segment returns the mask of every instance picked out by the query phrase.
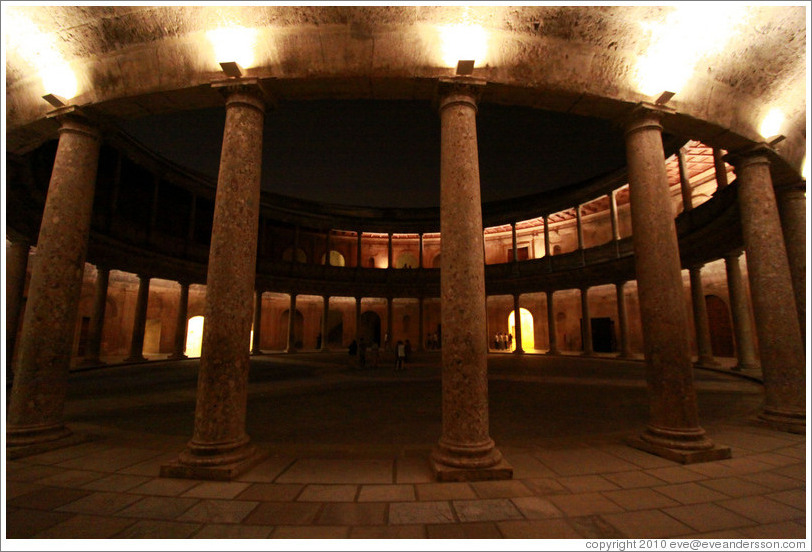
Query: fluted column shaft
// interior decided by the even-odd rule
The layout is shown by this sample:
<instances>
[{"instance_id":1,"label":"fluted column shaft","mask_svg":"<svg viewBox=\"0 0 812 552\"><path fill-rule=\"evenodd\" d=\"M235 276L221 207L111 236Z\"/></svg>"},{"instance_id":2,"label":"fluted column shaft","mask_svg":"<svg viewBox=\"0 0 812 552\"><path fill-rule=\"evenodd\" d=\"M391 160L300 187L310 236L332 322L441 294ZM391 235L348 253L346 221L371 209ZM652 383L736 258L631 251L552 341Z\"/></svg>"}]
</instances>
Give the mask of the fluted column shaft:
<instances>
[{"instance_id":1,"label":"fluted column shaft","mask_svg":"<svg viewBox=\"0 0 812 552\"><path fill-rule=\"evenodd\" d=\"M692 190L688 174L685 153L685 148L680 148L677 153L678 163L678 169L680 180L680 185L683 204L683 211L689 211L693 209L693 205Z\"/></svg>"},{"instance_id":2,"label":"fluted column shaft","mask_svg":"<svg viewBox=\"0 0 812 552\"><path fill-rule=\"evenodd\" d=\"M514 312L514 317L515 337L514 335L515 343L515 354L521 354L524 352L522 342L522 323L520 309L520 294L513 294Z\"/></svg>"},{"instance_id":3,"label":"fluted column shaft","mask_svg":"<svg viewBox=\"0 0 812 552\"><path fill-rule=\"evenodd\" d=\"M691 286L692 304L692 308L696 337L698 357L698 364L702 366L717 366L719 363L714 359L706 303L702 284L701 271L702 265L689 267L689 273Z\"/></svg>"},{"instance_id":4,"label":"fluted column shaft","mask_svg":"<svg viewBox=\"0 0 812 552\"><path fill-rule=\"evenodd\" d=\"M733 157L739 187L738 196L754 312L759 339L759 346L765 391L765 403L761 417L776 428L796 432L805 432L806 385L804 348L799 325L791 276L767 156L758 152Z\"/></svg>"},{"instance_id":5,"label":"fluted column shaft","mask_svg":"<svg viewBox=\"0 0 812 552\"><path fill-rule=\"evenodd\" d=\"M419 256L418 267L422 269L424 267L423 264L424 255L423 246L423 233L419 233Z\"/></svg>"},{"instance_id":6,"label":"fluted column shaft","mask_svg":"<svg viewBox=\"0 0 812 552\"><path fill-rule=\"evenodd\" d=\"M549 349L547 354L559 354L559 351L557 343L557 337L555 313L554 302L554 291L547 291L546 294L548 329Z\"/></svg>"},{"instance_id":7,"label":"fluted column shaft","mask_svg":"<svg viewBox=\"0 0 812 552\"><path fill-rule=\"evenodd\" d=\"M717 185L717 190L720 190L728 185L728 181L727 172L724 159L724 154L723 150L715 148L713 150L713 155L715 174L715 178Z\"/></svg>"},{"instance_id":8,"label":"fluted column shaft","mask_svg":"<svg viewBox=\"0 0 812 552\"><path fill-rule=\"evenodd\" d=\"M393 236L391 232L388 235L388 243L387 247L388 257L388 263L387 268L393 268L393 255L392 240Z\"/></svg>"},{"instance_id":9,"label":"fluted column shaft","mask_svg":"<svg viewBox=\"0 0 812 552\"><path fill-rule=\"evenodd\" d=\"M582 348L584 356L589 356L593 354L593 346L591 320L588 297L588 287L580 288L582 323Z\"/></svg>"},{"instance_id":10,"label":"fluted column shaft","mask_svg":"<svg viewBox=\"0 0 812 552\"><path fill-rule=\"evenodd\" d=\"M131 339L130 349L127 361L134 362L146 360L143 354L143 349L145 334L150 280L150 276L138 275L139 280Z\"/></svg>"},{"instance_id":11,"label":"fluted column shaft","mask_svg":"<svg viewBox=\"0 0 812 552\"><path fill-rule=\"evenodd\" d=\"M252 325L253 329L253 339L251 349L251 354L256 355L261 354L261 338L262 316L262 298L263 292L261 289L257 289L254 294L253 323Z\"/></svg>"},{"instance_id":12,"label":"fluted column shaft","mask_svg":"<svg viewBox=\"0 0 812 552\"><path fill-rule=\"evenodd\" d=\"M626 281L615 283L616 291L616 300L618 317L620 341L620 350L619 357L623 358L627 358L631 356L629 340L627 308L625 293L625 289Z\"/></svg>"},{"instance_id":13,"label":"fluted column shaft","mask_svg":"<svg viewBox=\"0 0 812 552\"><path fill-rule=\"evenodd\" d=\"M18 239L13 241L6 251L6 365L11 368L17 334L19 329L19 321L22 308L30 245L27 240Z\"/></svg>"},{"instance_id":14,"label":"fluted column shaft","mask_svg":"<svg viewBox=\"0 0 812 552\"><path fill-rule=\"evenodd\" d=\"M663 454L668 449L689 450L706 450L714 447L699 424L696 397L692 371L689 325L684 300L677 236L665 165L659 116L649 110L637 110L627 123L625 131L636 273L645 351L650 409L649 424L640 439L658 449L652 452Z\"/></svg>"},{"instance_id":15,"label":"fluted column shaft","mask_svg":"<svg viewBox=\"0 0 812 552\"><path fill-rule=\"evenodd\" d=\"M751 324L749 303L742 276L739 261L740 252L725 256L727 281L736 346L738 362L734 370L750 370L758 368L753 339L753 334Z\"/></svg>"},{"instance_id":16,"label":"fluted column shaft","mask_svg":"<svg viewBox=\"0 0 812 552\"><path fill-rule=\"evenodd\" d=\"M544 239L545 257L549 258L551 249L550 245L549 224L549 219L545 214L544 219Z\"/></svg>"},{"instance_id":17,"label":"fluted column shaft","mask_svg":"<svg viewBox=\"0 0 812 552\"><path fill-rule=\"evenodd\" d=\"M804 182L796 185L782 188L776 191L780 218L793 286L795 300L798 311L799 322L802 335L805 340L806 330L806 195Z\"/></svg>"},{"instance_id":18,"label":"fluted column shaft","mask_svg":"<svg viewBox=\"0 0 812 552\"><path fill-rule=\"evenodd\" d=\"M86 363L96 364L100 362L100 351L106 306L109 277L109 270L105 267L97 266L97 277L95 285L94 302L88 330L88 336L85 359Z\"/></svg>"},{"instance_id":19,"label":"fluted column shaft","mask_svg":"<svg viewBox=\"0 0 812 552\"><path fill-rule=\"evenodd\" d=\"M8 409L6 432L8 446L13 447L58 440L71 434L62 421L68 372L82 282L90 225L101 138L97 129L78 117L68 116L60 120L59 139L37 243L37 254L32 270L27 301L14 369L15 376Z\"/></svg>"},{"instance_id":20,"label":"fluted column shaft","mask_svg":"<svg viewBox=\"0 0 812 552\"><path fill-rule=\"evenodd\" d=\"M357 250L357 258L356 267L363 267L362 258L362 232L358 230L357 235L357 242L356 246Z\"/></svg>"},{"instance_id":21,"label":"fluted column shaft","mask_svg":"<svg viewBox=\"0 0 812 552\"><path fill-rule=\"evenodd\" d=\"M512 246L513 262L518 262L518 254L517 233L516 224L515 222L511 224Z\"/></svg>"},{"instance_id":22,"label":"fluted column shaft","mask_svg":"<svg viewBox=\"0 0 812 552\"><path fill-rule=\"evenodd\" d=\"M444 473L456 473L458 477L466 479L482 478L488 473L476 471L491 468L500 463L502 456L489 435L489 420L487 366L487 319L484 271L484 249L476 126L476 86L445 83L441 87L439 108L441 123L441 233L443 238L441 263L442 331L442 435L432 454L433 466L437 478L444 479ZM512 471L499 478L512 476Z\"/></svg>"},{"instance_id":23,"label":"fluted column shaft","mask_svg":"<svg viewBox=\"0 0 812 552\"><path fill-rule=\"evenodd\" d=\"M245 429L248 378L250 355L249 345L252 320L252 300L254 292L258 233L263 130L265 109L264 101L257 87L249 84L234 84L221 88L226 98L226 113L215 203L208 265L205 315L193 437L180 457L181 464L198 468L194 476L212 478L231 478L247 467L256 456Z\"/></svg>"},{"instance_id":24,"label":"fluted column shaft","mask_svg":"<svg viewBox=\"0 0 812 552\"><path fill-rule=\"evenodd\" d=\"M185 349L187 333L187 318L188 306L189 286L189 282L180 282L180 290L175 330L174 347L172 355L169 358L177 360L188 358L185 354Z\"/></svg>"}]
</instances>

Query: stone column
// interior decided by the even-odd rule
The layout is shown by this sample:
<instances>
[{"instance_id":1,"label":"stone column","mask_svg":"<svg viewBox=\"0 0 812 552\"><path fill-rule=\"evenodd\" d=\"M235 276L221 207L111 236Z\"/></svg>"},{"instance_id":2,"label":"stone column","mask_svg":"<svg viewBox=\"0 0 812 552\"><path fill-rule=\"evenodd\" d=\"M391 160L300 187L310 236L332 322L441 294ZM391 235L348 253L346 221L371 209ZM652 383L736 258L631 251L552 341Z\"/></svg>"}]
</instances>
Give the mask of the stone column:
<instances>
[{"instance_id":1,"label":"stone column","mask_svg":"<svg viewBox=\"0 0 812 552\"><path fill-rule=\"evenodd\" d=\"M174 344L174 348L173 352L168 358L172 360L180 360L188 358L185 354L185 349L187 333L187 322L189 283L185 281L181 281L177 316L176 321Z\"/></svg>"},{"instance_id":2,"label":"stone column","mask_svg":"<svg viewBox=\"0 0 812 552\"><path fill-rule=\"evenodd\" d=\"M419 268L424 268L423 263L423 233L419 233Z\"/></svg>"},{"instance_id":3,"label":"stone column","mask_svg":"<svg viewBox=\"0 0 812 552\"><path fill-rule=\"evenodd\" d=\"M358 230L357 235L357 260L356 267L363 267L362 259L361 254L362 256L362 232Z\"/></svg>"},{"instance_id":4,"label":"stone column","mask_svg":"<svg viewBox=\"0 0 812 552\"><path fill-rule=\"evenodd\" d=\"M418 351L425 351L424 319L424 298L419 296L418 300L419 314L418 313L419 320L418 324L419 328L419 332Z\"/></svg>"},{"instance_id":5,"label":"stone column","mask_svg":"<svg viewBox=\"0 0 812 552\"><path fill-rule=\"evenodd\" d=\"M290 297L289 316L287 338L287 345L286 352L291 353L296 352L295 336L296 302L296 294L291 292Z\"/></svg>"},{"instance_id":6,"label":"stone column","mask_svg":"<svg viewBox=\"0 0 812 552\"><path fill-rule=\"evenodd\" d=\"M740 155L730 156L737 175L739 204L755 319L759 338L759 346L765 391L765 402L761 418L776 429L804 433L806 404L805 352L800 330L790 270L770 174L769 149L762 147Z\"/></svg>"},{"instance_id":7,"label":"stone column","mask_svg":"<svg viewBox=\"0 0 812 552\"><path fill-rule=\"evenodd\" d=\"M620 237L618 216L617 207L616 190L612 190L608 195L609 201L609 205L610 221L612 233L612 239L614 246L616 256L619 256L619 243Z\"/></svg>"},{"instance_id":8,"label":"stone column","mask_svg":"<svg viewBox=\"0 0 812 552\"><path fill-rule=\"evenodd\" d=\"M700 264L689 267L692 301L692 308L696 337L698 357L697 366L719 366L713 355L706 303L703 288L701 276L701 269L703 265Z\"/></svg>"},{"instance_id":9,"label":"stone column","mask_svg":"<svg viewBox=\"0 0 812 552\"><path fill-rule=\"evenodd\" d=\"M245 430L247 387L250 358L249 344L252 318L252 298L255 284L262 155L262 145L265 104L256 80L244 79L213 84L226 96L226 112L208 263L205 314L193 436L175 464L162 466L161 476L212 479L232 479L260 459Z\"/></svg>"},{"instance_id":10,"label":"stone column","mask_svg":"<svg viewBox=\"0 0 812 552\"><path fill-rule=\"evenodd\" d=\"M361 306L361 297L355 297L356 304L355 305L355 316L356 332L355 330L356 339L360 339Z\"/></svg>"},{"instance_id":11,"label":"stone column","mask_svg":"<svg viewBox=\"0 0 812 552\"><path fill-rule=\"evenodd\" d=\"M386 317L386 331L389 336L389 345L394 351L394 335L392 330L393 322L393 297L386 297L387 304Z\"/></svg>"},{"instance_id":12,"label":"stone column","mask_svg":"<svg viewBox=\"0 0 812 552\"><path fill-rule=\"evenodd\" d=\"M103 364L100 359L100 352L106 305L109 277L109 269L102 266L97 266L97 276L95 286L95 290L93 308L88 330L87 353L83 362L84 365L94 365Z\"/></svg>"},{"instance_id":13,"label":"stone column","mask_svg":"<svg viewBox=\"0 0 812 552\"><path fill-rule=\"evenodd\" d=\"M554 291L546 290L547 304L548 334L549 346L547 354L552 355L556 355L560 354L557 344L557 336L554 303Z\"/></svg>"},{"instance_id":14,"label":"stone column","mask_svg":"<svg viewBox=\"0 0 812 552\"><path fill-rule=\"evenodd\" d=\"M582 222L581 207L579 204L575 206L576 217L577 229L578 251L583 251L584 247L583 228Z\"/></svg>"},{"instance_id":15,"label":"stone column","mask_svg":"<svg viewBox=\"0 0 812 552\"><path fill-rule=\"evenodd\" d=\"M544 239L545 257L549 258L551 253L549 229L548 216L544 214L543 218L544 226Z\"/></svg>"},{"instance_id":16,"label":"stone column","mask_svg":"<svg viewBox=\"0 0 812 552\"><path fill-rule=\"evenodd\" d=\"M758 368L753 340L749 305L739 263L740 250L725 256L726 273L737 353L738 362L734 370L754 370Z\"/></svg>"},{"instance_id":17,"label":"stone column","mask_svg":"<svg viewBox=\"0 0 812 552\"><path fill-rule=\"evenodd\" d=\"M149 294L150 276L139 275L139 285L137 294L134 319L131 340L130 351L126 361L129 362L139 362L148 360L143 355L143 348L147 315L148 300Z\"/></svg>"},{"instance_id":18,"label":"stone column","mask_svg":"<svg viewBox=\"0 0 812 552\"><path fill-rule=\"evenodd\" d=\"M261 289L257 288L254 294L253 325L252 323L253 331L253 339L251 347L251 355L257 355L262 354L261 347L261 335L262 313L262 298L263 292Z\"/></svg>"},{"instance_id":19,"label":"stone column","mask_svg":"<svg viewBox=\"0 0 812 552\"><path fill-rule=\"evenodd\" d=\"M487 362L487 324L484 271L484 249L476 131L477 93L482 84L471 84L475 79L449 79L441 81L439 109L441 121L441 233L443 238L441 263L442 333L442 435L431 456L433 472L439 481L451 481L512 478L512 468L506 464L489 433Z\"/></svg>"},{"instance_id":20,"label":"stone column","mask_svg":"<svg viewBox=\"0 0 812 552\"><path fill-rule=\"evenodd\" d=\"M512 240L512 244L513 262L518 262L518 252L517 239L516 222L512 223L511 224Z\"/></svg>"},{"instance_id":21,"label":"stone column","mask_svg":"<svg viewBox=\"0 0 812 552\"><path fill-rule=\"evenodd\" d=\"M327 345L328 325L329 303L329 296L325 295L323 298L323 312L321 332L321 339L320 350L323 352L328 352Z\"/></svg>"},{"instance_id":22,"label":"stone column","mask_svg":"<svg viewBox=\"0 0 812 552\"><path fill-rule=\"evenodd\" d=\"M7 416L6 435L9 458L71 442L71 431L65 427L63 417L67 380L87 248L100 146L99 131L80 116L68 113L60 118L59 139L38 237L36 259L33 264L27 300L14 368L14 379Z\"/></svg>"},{"instance_id":23,"label":"stone column","mask_svg":"<svg viewBox=\"0 0 812 552\"><path fill-rule=\"evenodd\" d=\"M683 211L686 212L692 210L693 206L692 191L688 174L685 155L685 148L680 148L677 153L678 167L683 207Z\"/></svg>"},{"instance_id":24,"label":"stone column","mask_svg":"<svg viewBox=\"0 0 812 552\"><path fill-rule=\"evenodd\" d=\"M524 353L522 342L522 323L521 319L519 298L521 294L515 293L513 294L514 312L514 316L515 334L514 338L516 347L514 351L515 354L520 354Z\"/></svg>"},{"instance_id":25,"label":"stone column","mask_svg":"<svg viewBox=\"0 0 812 552\"><path fill-rule=\"evenodd\" d=\"M624 290L626 283L624 280L615 284L616 290L616 300L617 306L620 341L620 347L619 358L631 358L631 354L628 336L628 322L626 300Z\"/></svg>"},{"instance_id":26,"label":"stone column","mask_svg":"<svg viewBox=\"0 0 812 552\"><path fill-rule=\"evenodd\" d=\"M784 187L776 190L780 219L787 253L801 332L805 341L806 331L806 302L805 298L806 282L806 202L805 180L792 186Z\"/></svg>"},{"instance_id":27,"label":"stone column","mask_svg":"<svg viewBox=\"0 0 812 552\"><path fill-rule=\"evenodd\" d=\"M713 156L715 172L715 177L717 184L717 190L720 190L728 185L728 181L727 172L724 159L724 151L720 149L714 148L713 151Z\"/></svg>"},{"instance_id":28,"label":"stone column","mask_svg":"<svg viewBox=\"0 0 812 552\"><path fill-rule=\"evenodd\" d=\"M392 241L393 235L392 233L388 233L388 263L387 268L393 268L393 254Z\"/></svg>"},{"instance_id":29,"label":"stone column","mask_svg":"<svg viewBox=\"0 0 812 552\"><path fill-rule=\"evenodd\" d=\"M6 365L11 368L16 339L19 327L20 314L22 307L30 245L28 241L23 239L15 239L6 251Z\"/></svg>"},{"instance_id":30,"label":"stone column","mask_svg":"<svg viewBox=\"0 0 812 552\"><path fill-rule=\"evenodd\" d=\"M655 111L637 108L626 124L625 134L636 271L644 342L650 409L650 418L646 429L639 438L630 440L631 445L661 456L684 463L711 460L730 457L730 449L715 447L699 424L692 369L689 325L684 300L677 236L665 164L659 116Z\"/></svg>"},{"instance_id":31,"label":"stone column","mask_svg":"<svg viewBox=\"0 0 812 552\"><path fill-rule=\"evenodd\" d=\"M592 338L591 319L588 298L588 287L582 287L580 290L581 294L582 334L582 348L584 356L590 356L594 354L593 347Z\"/></svg>"}]
</instances>

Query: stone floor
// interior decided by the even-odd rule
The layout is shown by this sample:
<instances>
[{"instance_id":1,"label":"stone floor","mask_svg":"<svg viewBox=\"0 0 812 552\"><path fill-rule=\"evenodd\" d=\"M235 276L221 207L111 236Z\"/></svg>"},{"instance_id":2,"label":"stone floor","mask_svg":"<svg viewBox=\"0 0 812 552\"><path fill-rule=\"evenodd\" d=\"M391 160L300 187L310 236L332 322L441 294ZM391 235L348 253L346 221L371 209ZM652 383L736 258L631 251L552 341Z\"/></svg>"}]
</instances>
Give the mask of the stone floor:
<instances>
[{"instance_id":1,"label":"stone floor","mask_svg":"<svg viewBox=\"0 0 812 552\"><path fill-rule=\"evenodd\" d=\"M805 538L807 533L806 437L769 430L755 420L763 392L759 383L721 371L696 370L700 418L713 441L733 448L731 460L685 466L627 447L623 439L642 430L647 413L643 363L602 358L490 355L491 435L515 470L513 480L465 483L433 483L427 457L440 432L439 354L418 356L398 375L384 356L376 369L358 370L344 353L255 356L249 385L248 432L268 458L232 483L158 478L159 465L176 457L192 433L197 361L159 362L107 368L71 374L66 416L72 428L95 438L89 442L5 463L7 539L152 538L453 539L528 538Z\"/></svg>"}]
</instances>

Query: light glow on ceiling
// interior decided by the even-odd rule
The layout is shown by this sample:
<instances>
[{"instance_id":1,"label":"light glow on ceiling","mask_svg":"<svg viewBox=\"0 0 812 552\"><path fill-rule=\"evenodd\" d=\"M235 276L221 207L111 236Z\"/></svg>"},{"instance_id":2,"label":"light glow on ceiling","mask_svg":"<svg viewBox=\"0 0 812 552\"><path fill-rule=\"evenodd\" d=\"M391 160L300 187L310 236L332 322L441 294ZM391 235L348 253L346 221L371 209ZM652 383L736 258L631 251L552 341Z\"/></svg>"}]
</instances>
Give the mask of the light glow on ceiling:
<instances>
[{"instance_id":1,"label":"light glow on ceiling","mask_svg":"<svg viewBox=\"0 0 812 552\"><path fill-rule=\"evenodd\" d=\"M474 60L476 65L482 65L487 61L488 45L488 33L480 25L466 24L457 24L438 27L440 37L442 62L445 67L456 67L459 60Z\"/></svg>"},{"instance_id":2,"label":"light glow on ceiling","mask_svg":"<svg viewBox=\"0 0 812 552\"><path fill-rule=\"evenodd\" d=\"M257 29L238 26L220 28L206 32L206 37L213 47L216 62L236 62L244 68L252 67L255 62L255 53L259 33Z\"/></svg>"},{"instance_id":3,"label":"light glow on ceiling","mask_svg":"<svg viewBox=\"0 0 812 552\"><path fill-rule=\"evenodd\" d=\"M71 99L77 95L79 88L77 77L57 45L55 34L42 32L35 23L24 14L10 8L4 14L4 35L9 56L12 60L15 54L39 76L43 86L43 94L54 94L66 99Z\"/></svg>"},{"instance_id":4,"label":"light glow on ceiling","mask_svg":"<svg viewBox=\"0 0 812 552\"><path fill-rule=\"evenodd\" d=\"M781 127L785 119L783 112L777 108L772 108L763 119L759 128L759 133L765 138L769 138L780 134Z\"/></svg>"},{"instance_id":5,"label":"light glow on ceiling","mask_svg":"<svg viewBox=\"0 0 812 552\"><path fill-rule=\"evenodd\" d=\"M702 59L720 53L747 21L746 7L731 3L688 2L675 6L661 22L646 21L639 23L645 33L649 35L650 43L646 51L638 60L636 68L638 89L647 96L656 96L665 91L679 93L693 75L698 62Z\"/></svg>"}]
</instances>

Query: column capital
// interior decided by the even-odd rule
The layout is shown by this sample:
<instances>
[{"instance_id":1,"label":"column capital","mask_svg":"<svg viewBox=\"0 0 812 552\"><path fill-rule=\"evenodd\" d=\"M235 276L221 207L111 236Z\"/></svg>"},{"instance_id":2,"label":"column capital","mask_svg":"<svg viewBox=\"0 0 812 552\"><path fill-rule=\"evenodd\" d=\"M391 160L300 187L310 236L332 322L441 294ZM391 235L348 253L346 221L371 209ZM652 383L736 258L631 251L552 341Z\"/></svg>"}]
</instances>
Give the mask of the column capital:
<instances>
[{"instance_id":1,"label":"column capital","mask_svg":"<svg viewBox=\"0 0 812 552\"><path fill-rule=\"evenodd\" d=\"M686 267L691 271L698 271L702 269L705 265L705 263L703 262L693 262L695 263L691 263Z\"/></svg>"},{"instance_id":2,"label":"column capital","mask_svg":"<svg viewBox=\"0 0 812 552\"><path fill-rule=\"evenodd\" d=\"M794 196L799 199L803 199L806 192L806 181L802 179L790 184L776 185L774 186L777 196L784 197L792 197Z\"/></svg>"},{"instance_id":3,"label":"column capital","mask_svg":"<svg viewBox=\"0 0 812 552\"><path fill-rule=\"evenodd\" d=\"M739 259L743 252L743 248L738 248L728 252L723 255L724 261L735 261Z\"/></svg>"},{"instance_id":4,"label":"column capital","mask_svg":"<svg viewBox=\"0 0 812 552\"><path fill-rule=\"evenodd\" d=\"M470 105L476 111L477 105L487 81L483 79L472 77L443 77L438 80L436 96L436 101L438 112L450 106L461 103Z\"/></svg>"},{"instance_id":5,"label":"column capital","mask_svg":"<svg viewBox=\"0 0 812 552\"><path fill-rule=\"evenodd\" d=\"M778 156L769 143L763 142L742 149L730 152L723 156L723 160L732 165L738 170L754 164L772 164L772 159Z\"/></svg>"},{"instance_id":6,"label":"column capital","mask_svg":"<svg viewBox=\"0 0 812 552\"><path fill-rule=\"evenodd\" d=\"M629 113L619 119L619 122L624 129L625 136L635 132L648 129L655 129L662 132L662 128L661 119L663 115L674 113L674 110L666 107L646 102L641 102L634 107Z\"/></svg>"},{"instance_id":7,"label":"column capital","mask_svg":"<svg viewBox=\"0 0 812 552\"><path fill-rule=\"evenodd\" d=\"M92 120L85 111L80 109L75 106L67 106L49 112L46 116L54 119L60 124L59 133L73 133L87 136L97 141L101 141L101 132L97 123Z\"/></svg>"},{"instance_id":8,"label":"column capital","mask_svg":"<svg viewBox=\"0 0 812 552\"><path fill-rule=\"evenodd\" d=\"M264 113L267 108L273 109L276 104L274 97L264 86L258 78L238 78L212 82L211 87L221 93L224 97L226 101L226 106L237 104L241 104L259 110Z\"/></svg>"}]
</instances>

